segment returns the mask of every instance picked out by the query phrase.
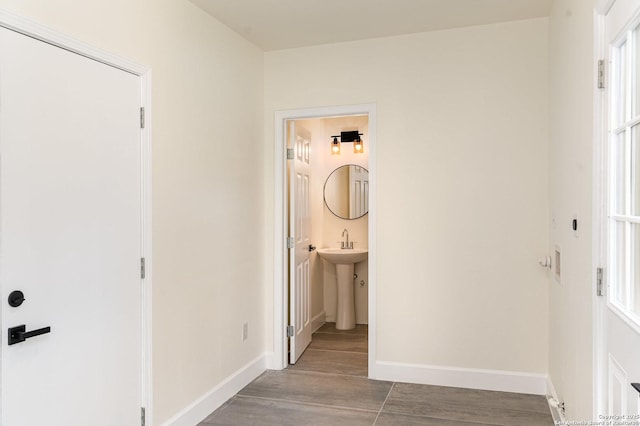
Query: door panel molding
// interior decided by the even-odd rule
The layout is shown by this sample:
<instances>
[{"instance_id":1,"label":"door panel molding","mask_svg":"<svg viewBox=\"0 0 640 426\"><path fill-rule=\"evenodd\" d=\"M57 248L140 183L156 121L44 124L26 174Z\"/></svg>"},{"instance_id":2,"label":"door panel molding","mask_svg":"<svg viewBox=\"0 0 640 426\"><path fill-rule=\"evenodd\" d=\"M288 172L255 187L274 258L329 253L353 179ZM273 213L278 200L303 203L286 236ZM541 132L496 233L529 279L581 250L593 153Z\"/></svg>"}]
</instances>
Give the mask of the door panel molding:
<instances>
[{"instance_id":1,"label":"door panel molding","mask_svg":"<svg viewBox=\"0 0 640 426\"><path fill-rule=\"evenodd\" d=\"M626 372L612 354L608 354L608 387L607 385L608 393L608 413L627 413L627 398L628 378Z\"/></svg>"},{"instance_id":2,"label":"door panel molding","mask_svg":"<svg viewBox=\"0 0 640 426\"><path fill-rule=\"evenodd\" d=\"M146 410L146 424L153 424L152 352L152 288L153 276L152 237L151 186L152 182L151 133L152 114L151 95L152 72L150 68L125 58L97 48L89 44L19 15L0 8L0 27L13 31L132 74L140 78L140 102L144 112L145 125L141 130L141 209L141 255L145 260L146 271L142 293L142 316L141 333L143 341L141 342L142 350L141 368L143 377L141 377L142 389L141 401ZM7 308L5 304L0 304L0 311Z\"/></svg>"}]
</instances>

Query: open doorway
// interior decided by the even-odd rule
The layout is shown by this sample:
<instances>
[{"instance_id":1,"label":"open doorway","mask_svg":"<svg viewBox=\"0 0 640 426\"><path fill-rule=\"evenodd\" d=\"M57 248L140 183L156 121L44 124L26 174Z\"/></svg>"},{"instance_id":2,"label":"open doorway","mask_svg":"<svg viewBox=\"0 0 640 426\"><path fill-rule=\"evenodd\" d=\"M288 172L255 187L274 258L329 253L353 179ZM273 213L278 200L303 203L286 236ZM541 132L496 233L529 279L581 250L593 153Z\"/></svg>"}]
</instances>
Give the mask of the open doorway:
<instances>
[{"instance_id":1,"label":"open doorway","mask_svg":"<svg viewBox=\"0 0 640 426\"><path fill-rule=\"evenodd\" d=\"M275 223L274 342L274 356L271 368L280 369L288 367L290 349L294 348L293 361L304 351L313 331L335 331L336 335L357 334L365 330L366 360L365 375L374 379L375 341L375 200L375 105L364 105L283 111L276 113ZM357 259L353 262L350 283L354 298L346 303L352 307L353 317L344 322L339 316L344 309L338 307L340 269L334 261L320 256L316 248L336 250L339 254L366 251L366 260ZM345 207L343 214L337 206L328 206L325 196L325 185L333 186L336 180L346 180L348 186L360 185L360 194ZM339 136L348 131L359 133L364 147L365 154L355 154L354 140L338 137L341 147L339 155L332 154L333 138L326 136ZM307 172L296 173L291 164L301 160L308 162L310 168ZM290 201L302 213L299 218L289 213ZM362 211L363 190L366 185L366 212ZM308 307L296 312L295 303L308 303ZM289 183L296 183L300 186L290 192ZM366 184L362 182L362 172L367 170ZM340 176L339 170L346 170L346 175ZM291 289L289 285L289 276L293 277ZM296 255L299 251L301 261L297 262ZM305 231L303 223L311 225ZM308 207L303 205L308 199Z\"/></svg>"},{"instance_id":2,"label":"open doorway","mask_svg":"<svg viewBox=\"0 0 640 426\"><path fill-rule=\"evenodd\" d=\"M368 115L356 115L295 120L287 120L287 191L289 254L288 276L289 298L289 363L299 369L323 372L343 372L353 375L367 376L368 285L368 204L369 182L368 159Z\"/></svg>"}]
</instances>

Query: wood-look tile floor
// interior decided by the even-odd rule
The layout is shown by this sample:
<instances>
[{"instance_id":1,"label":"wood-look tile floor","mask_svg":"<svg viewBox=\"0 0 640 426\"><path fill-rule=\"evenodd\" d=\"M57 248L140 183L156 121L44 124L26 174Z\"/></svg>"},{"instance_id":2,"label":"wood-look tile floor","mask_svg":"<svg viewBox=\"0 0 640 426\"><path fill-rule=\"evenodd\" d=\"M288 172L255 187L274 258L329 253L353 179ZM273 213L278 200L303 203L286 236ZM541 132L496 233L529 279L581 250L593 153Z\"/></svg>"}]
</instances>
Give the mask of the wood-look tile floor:
<instances>
[{"instance_id":1,"label":"wood-look tile floor","mask_svg":"<svg viewBox=\"0 0 640 426\"><path fill-rule=\"evenodd\" d=\"M381 381L367 379L367 325L358 325L355 330L337 331L334 323L327 323L313 334L312 342L296 364L283 371L266 371L204 420L199 426L216 425L390 425L471 426L495 425L510 426L549 426L554 424L545 398L541 396Z\"/></svg>"}]
</instances>

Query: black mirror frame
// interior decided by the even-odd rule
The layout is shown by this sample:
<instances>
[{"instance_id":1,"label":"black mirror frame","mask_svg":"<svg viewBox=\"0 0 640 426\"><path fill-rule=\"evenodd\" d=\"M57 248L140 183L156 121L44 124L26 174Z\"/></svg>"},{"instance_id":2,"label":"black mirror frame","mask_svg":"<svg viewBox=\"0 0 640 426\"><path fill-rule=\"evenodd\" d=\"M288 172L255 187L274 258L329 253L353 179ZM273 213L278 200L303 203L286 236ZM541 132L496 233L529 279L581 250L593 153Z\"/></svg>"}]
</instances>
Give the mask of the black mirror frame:
<instances>
[{"instance_id":1,"label":"black mirror frame","mask_svg":"<svg viewBox=\"0 0 640 426\"><path fill-rule=\"evenodd\" d=\"M367 202L367 209L365 213L360 216L353 218L348 217L344 217L334 212L328 204L326 198L326 187L327 183L333 174L337 171L342 168L351 166L360 167L369 173L368 169L360 165L349 163L351 164L345 164L338 167L333 170L327 177L324 183L323 188L323 200L324 204L331 213L335 216L341 219L348 220L356 220L361 218L367 215L369 211L369 207Z\"/></svg>"}]
</instances>

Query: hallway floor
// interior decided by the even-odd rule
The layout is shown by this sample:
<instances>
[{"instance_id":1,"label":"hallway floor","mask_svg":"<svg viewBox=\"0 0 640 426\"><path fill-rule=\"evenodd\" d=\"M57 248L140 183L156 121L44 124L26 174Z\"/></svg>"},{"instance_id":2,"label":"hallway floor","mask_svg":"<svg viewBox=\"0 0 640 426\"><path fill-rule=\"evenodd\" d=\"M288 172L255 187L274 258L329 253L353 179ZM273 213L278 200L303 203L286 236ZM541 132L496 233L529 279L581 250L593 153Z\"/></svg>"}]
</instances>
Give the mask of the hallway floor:
<instances>
[{"instance_id":1,"label":"hallway floor","mask_svg":"<svg viewBox=\"0 0 640 426\"><path fill-rule=\"evenodd\" d=\"M466 426L498 425L549 426L554 424L545 398L541 396L371 380L367 379L367 325L358 325L355 330L337 331L333 323L327 323L315 333L311 344L296 364L283 371L266 371L205 419L199 426L218 425L403 425Z\"/></svg>"}]
</instances>

